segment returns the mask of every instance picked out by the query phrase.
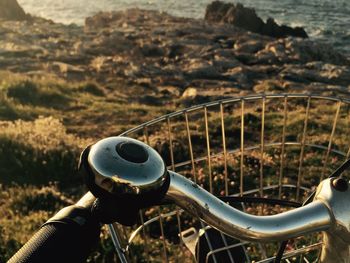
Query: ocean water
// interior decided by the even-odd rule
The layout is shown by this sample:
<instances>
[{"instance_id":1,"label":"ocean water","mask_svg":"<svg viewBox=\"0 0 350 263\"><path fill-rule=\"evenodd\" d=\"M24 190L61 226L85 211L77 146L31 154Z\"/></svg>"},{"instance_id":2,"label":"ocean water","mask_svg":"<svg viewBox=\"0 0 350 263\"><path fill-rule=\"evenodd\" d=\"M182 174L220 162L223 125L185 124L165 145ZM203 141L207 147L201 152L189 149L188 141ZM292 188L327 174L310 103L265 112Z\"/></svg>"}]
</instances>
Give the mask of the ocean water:
<instances>
[{"instance_id":1,"label":"ocean water","mask_svg":"<svg viewBox=\"0 0 350 263\"><path fill-rule=\"evenodd\" d=\"M265 19L272 16L278 23L293 26L300 26L304 27L310 37L330 44L339 50L350 54L350 0L242 0L226 1L229 2L241 2L246 6L255 8L258 15ZM54 20L55 22L59 22L67 24L75 23L83 26L85 18L101 11L119 10L134 7L164 11L177 16L200 18L204 17L205 8L213 0L58 0L17 0L26 12Z\"/></svg>"}]
</instances>

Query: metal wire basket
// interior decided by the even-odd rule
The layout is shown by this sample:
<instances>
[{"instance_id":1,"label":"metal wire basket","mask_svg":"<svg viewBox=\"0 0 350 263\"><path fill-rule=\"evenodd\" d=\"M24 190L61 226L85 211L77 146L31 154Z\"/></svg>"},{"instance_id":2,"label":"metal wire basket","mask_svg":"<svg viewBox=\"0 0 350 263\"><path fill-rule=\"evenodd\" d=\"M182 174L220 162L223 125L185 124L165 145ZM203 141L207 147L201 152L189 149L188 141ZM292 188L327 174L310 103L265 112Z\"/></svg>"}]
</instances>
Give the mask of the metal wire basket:
<instances>
[{"instance_id":1,"label":"metal wire basket","mask_svg":"<svg viewBox=\"0 0 350 263\"><path fill-rule=\"evenodd\" d=\"M145 142L156 149L162 156L169 168L189 178L217 196L243 196L271 198L302 202L326 175L327 176L349 156L350 100L314 95L284 94L282 95L260 95L228 99L196 106L169 114L141 125L122 134ZM138 225L131 228L120 225L116 223L109 226L112 238L121 261L132 262L273 262L279 244L273 242L265 244L236 240L213 229L173 205L149 208L141 212ZM288 244L283 256L284 262L317 262L322 244L322 235L317 233L291 240ZM276 204L260 204L246 202L235 204L235 207L251 214L264 215L274 214L290 209Z\"/></svg>"}]
</instances>

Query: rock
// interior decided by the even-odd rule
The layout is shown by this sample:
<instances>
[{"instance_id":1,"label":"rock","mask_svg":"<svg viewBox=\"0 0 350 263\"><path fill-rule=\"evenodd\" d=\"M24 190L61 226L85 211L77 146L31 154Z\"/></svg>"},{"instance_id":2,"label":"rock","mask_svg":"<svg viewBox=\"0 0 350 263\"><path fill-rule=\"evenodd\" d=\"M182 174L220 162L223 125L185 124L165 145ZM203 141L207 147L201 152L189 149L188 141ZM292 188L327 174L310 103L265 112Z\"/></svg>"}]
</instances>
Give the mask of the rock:
<instances>
[{"instance_id":1,"label":"rock","mask_svg":"<svg viewBox=\"0 0 350 263\"><path fill-rule=\"evenodd\" d=\"M179 88L175 86L158 86L157 88L160 93L165 97L179 97L181 95L180 92Z\"/></svg>"},{"instance_id":2,"label":"rock","mask_svg":"<svg viewBox=\"0 0 350 263\"><path fill-rule=\"evenodd\" d=\"M281 41L277 40L279 41L275 41L268 43L265 47L265 48L255 54L256 59L257 57L257 62L260 64L281 64L288 63L292 60L289 55L285 52L287 51L284 45Z\"/></svg>"},{"instance_id":3,"label":"rock","mask_svg":"<svg viewBox=\"0 0 350 263\"><path fill-rule=\"evenodd\" d=\"M195 98L197 95L197 89L192 87L187 88L184 92L183 91L182 98Z\"/></svg>"},{"instance_id":4,"label":"rock","mask_svg":"<svg viewBox=\"0 0 350 263\"><path fill-rule=\"evenodd\" d=\"M18 3L17 0L0 0L0 19L7 20L23 20L27 19L27 16L22 8Z\"/></svg>"},{"instance_id":5,"label":"rock","mask_svg":"<svg viewBox=\"0 0 350 263\"><path fill-rule=\"evenodd\" d=\"M108 34L101 34L97 37L90 41L85 43L82 48L81 46L82 52L92 55L102 55L109 56L118 54L123 53L129 53L134 52L137 48L133 41L131 41L125 38L124 35L119 32L113 32Z\"/></svg>"},{"instance_id":6,"label":"rock","mask_svg":"<svg viewBox=\"0 0 350 263\"><path fill-rule=\"evenodd\" d=\"M257 15L254 9L244 7L241 3L234 4L230 3L226 3L219 1L215 1L208 5L206 9L205 20L209 22L220 23L227 23L247 30L252 32L277 38L291 36L299 37L303 38L307 38L308 36L304 29L300 27L293 28L284 25L280 26L271 18L268 19L266 23L259 17Z\"/></svg>"},{"instance_id":7,"label":"rock","mask_svg":"<svg viewBox=\"0 0 350 263\"><path fill-rule=\"evenodd\" d=\"M117 58L113 57L105 56L98 56L91 60L89 67L89 68L91 71L95 71L100 74L109 74L115 72L113 71L118 63L118 62Z\"/></svg>"},{"instance_id":8,"label":"rock","mask_svg":"<svg viewBox=\"0 0 350 263\"><path fill-rule=\"evenodd\" d=\"M159 97L150 95L145 95L141 97L138 100L139 103L142 104L148 105L151 106L162 106L163 104L163 102Z\"/></svg>"},{"instance_id":9,"label":"rock","mask_svg":"<svg viewBox=\"0 0 350 263\"><path fill-rule=\"evenodd\" d=\"M205 20L209 22L222 22L231 24L235 26L240 27L253 32L260 32L264 24L263 20L256 15L255 10L250 8L246 8L240 3L236 4L226 3L219 1L215 1L207 6L205 16Z\"/></svg>"},{"instance_id":10,"label":"rock","mask_svg":"<svg viewBox=\"0 0 350 263\"><path fill-rule=\"evenodd\" d=\"M264 42L260 40L251 39L249 40L237 41L234 46L235 51L239 53L249 53L253 54L263 49L264 47Z\"/></svg>"},{"instance_id":11,"label":"rock","mask_svg":"<svg viewBox=\"0 0 350 263\"><path fill-rule=\"evenodd\" d=\"M186 49L187 48L183 45L179 44L171 44L167 49L166 55L170 58L175 58L181 56L185 53Z\"/></svg>"},{"instance_id":12,"label":"rock","mask_svg":"<svg viewBox=\"0 0 350 263\"><path fill-rule=\"evenodd\" d=\"M284 25L280 26L277 24L273 18L268 18L265 24L264 24L260 33L264 35L273 36L271 37L279 38L283 38L288 36L292 36L304 38L308 38L308 36L306 32L302 27L298 27L292 28Z\"/></svg>"},{"instance_id":13,"label":"rock","mask_svg":"<svg viewBox=\"0 0 350 263\"><path fill-rule=\"evenodd\" d=\"M134 26L138 26L142 27L143 24L149 23L160 24L167 20L175 20L176 18L172 17L166 13L161 13L157 11L148 11L136 8L132 8L126 10L120 11L104 12L100 12L93 16L85 19L85 31L91 31L98 30L102 28L108 28L112 27L121 28L132 31Z\"/></svg>"},{"instance_id":14,"label":"rock","mask_svg":"<svg viewBox=\"0 0 350 263\"><path fill-rule=\"evenodd\" d=\"M164 55L165 53L165 52L162 48L157 45L153 44L142 44L141 47L141 52L144 56L149 57L159 57Z\"/></svg>"},{"instance_id":15,"label":"rock","mask_svg":"<svg viewBox=\"0 0 350 263\"><path fill-rule=\"evenodd\" d=\"M188 62L188 63L184 69L184 72L185 70L187 76L192 79L213 79L222 78L222 77L218 70L210 63L206 61L199 59L193 59Z\"/></svg>"},{"instance_id":16,"label":"rock","mask_svg":"<svg viewBox=\"0 0 350 263\"><path fill-rule=\"evenodd\" d=\"M242 64L249 65L253 65L258 63L258 62L255 56L253 55L255 54L243 53L236 53L236 59L242 63Z\"/></svg>"},{"instance_id":17,"label":"rock","mask_svg":"<svg viewBox=\"0 0 350 263\"><path fill-rule=\"evenodd\" d=\"M323 61L327 63L339 65L350 65L349 61L344 55L337 51L331 46L327 44L320 44L316 42L306 39L301 39L287 38L283 40L285 48L288 53L290 58L296 61L304 62L319 61Z\"/></svg>"},{"instance_id":18,"label":"rock","mask_svg":"<svg viewBox=\"0 0 350 263\"><path fill-rule=\"evenodd\" d=\"M252 84L253 80L254 79L250 78L251 72L248 71L246 67L239 66L232 69L228 70L225 74L229 79L236 82L244 89L250 89Z\"/></svg>"},{"instance_id":19,"label":"rock","mask_svg":"<svg viewBox=\"0 0 350 263\"><path fill-rule=\"evenodd\" d=\"M84 75L84 70L80 67L61 62L53 62L52 64L48 65L48 69L58 74L59 75L64 77L70 80L76 80L80 81L85 79L86 75L85 73Z\"/></svg>"},{"instance_id":20,"label":"rock","mask_svg":"<svg viewBox=\"0 0 350 263\"><path fill-rule=\"evenodd\" d=\"M230 49L218 49L213 52L214 57L215 56L224 57L227 59L235 59L235 54L232 49L232 48Z\"/></svg>"},{"instance_id":21,"label":"rock","mask_svg":"<svg viewBox=\"0 0 350 263\"><path fill-rule=\"evenodd\" d=\"M255 54L256 63L261 64L278 64L301 63L305 63L317 61L322 61L326 63L340 65L349 65L348 59L330 46L325 44L320 44L310 40L306 39L297 39L289 37L287 38L280 39L273 41L271 41L266 44L264 48Z\"/></svg>"},{"instance_id":22,"label":"rock","mask_svg":"<svg viewBox=\"0 0 350 263\"><path fill-rule=\"evenodd\" d=\"M85 20L85 30L91 30L104 28L109 26L111 22L111 21L116 20L119 18L118 13L108 12L100 12L95 15L91 17L87 17Z\"/></svg>"},{"instance_id":23,"label":"rock","mask_svg":"<svg viewBox=\"0 0 350 263\"><path fill-rule=\"evenodd\" d=\"M238 66L242 64L237 60L238 59L232 58L228 59L228 58L221 56L215 55L214 57L213 64L216 68L217 70L221 72L231 68L237 67Z\"/></svg>"},{"instance_id":24,"label":"rock","mask_svg":"<svg viewBox=\"0 0 350 263\"><path fill-rule=\"evenodd\" d=\"M345 86L349 85L350 81L350 69L346 66L342 66L327 64L320 62L309 62L305 66L295 65L289 65L282 71L280 75L283 79L300 83L324 83L334 85L338 85Z\"/></svg>"},{"instance_id":25,"label":"rock","mask_svg":"<svg viewBox=\"0 0 350 263\"><path fill-rule=\"evenodd\" d=\"M228 24L208 23L201 19L175 17L159 12L133 9L122 11L102 13L87 19L85 27L79 26L68 26L37 18L26 21L0 21L0 68L5 71L20 72L24 75L42 76L44 71L51 76L72 80L89 79L106 88L106 96L113 94L121 95L122 100L151 105L168 105L172 107L178 103L187 106L229 96L241 95L252 92L252 88L258 92L275 90L305 92L314 86L318 89L347 91L350 82L348 70L350 63L344 55L327 45L306 39L288 37L277 39L250 32ZM271 28L270 32L275 32L276 23L269 19L267 23ZM259 21L254 15L254 11L245 12L241 5L239 12L247 13Z\"/></svg>"},{"instance_id":26,"label":"rock","mask_svg":"<svg viewBox=\"0 0 350 263\"><path fill-rule=\"evenodd\" d=\"M263 80L265 81L260 81L258 84L253 87L254 92L257 93L264 93L266 94L271 93L280 93L285 92L285 88L282 83L276 80Z\"/></svg>"}]
</instances>

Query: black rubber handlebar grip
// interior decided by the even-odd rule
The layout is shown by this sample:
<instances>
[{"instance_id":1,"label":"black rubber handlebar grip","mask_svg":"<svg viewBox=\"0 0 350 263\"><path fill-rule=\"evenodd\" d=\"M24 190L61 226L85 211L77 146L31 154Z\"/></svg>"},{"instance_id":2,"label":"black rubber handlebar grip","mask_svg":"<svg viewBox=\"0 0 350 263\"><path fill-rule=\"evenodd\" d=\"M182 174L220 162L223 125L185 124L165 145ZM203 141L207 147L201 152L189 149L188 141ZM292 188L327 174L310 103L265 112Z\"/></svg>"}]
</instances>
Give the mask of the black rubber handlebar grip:
<instances>
[{"instance_id":1,"label":"black rubber handlebar grip","mask_svg":"<svg viewBox=\"0 0 350 263\"><path fill-rule=\"evenodd\" d=\"M88 212L83 209L72 206L64 209L53 218L46 223L7 263L29 263L52 262L56 263L77 262L85 262L91 251L99 240L100 230L100 224L90 216Z\"/></svg>"}]
</instances>

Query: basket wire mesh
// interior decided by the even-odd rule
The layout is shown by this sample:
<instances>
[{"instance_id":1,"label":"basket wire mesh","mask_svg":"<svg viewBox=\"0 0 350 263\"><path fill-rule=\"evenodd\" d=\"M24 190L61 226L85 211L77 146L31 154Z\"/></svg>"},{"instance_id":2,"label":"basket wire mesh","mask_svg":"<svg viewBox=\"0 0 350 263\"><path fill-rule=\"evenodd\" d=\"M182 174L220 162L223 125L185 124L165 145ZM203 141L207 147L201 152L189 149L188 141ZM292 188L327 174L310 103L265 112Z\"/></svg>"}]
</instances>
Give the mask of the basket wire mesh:
<instances>
[{"instance_id":1,"label":"basket wire mesh","mask_svg":"<svg viewBox=\"0 0 350 263\"><path fill-rule=\"evenodd\" d=\"M347 99L305 94L283 94L240 97L203 104L172 113L143 124L122 134L126 136L141 140L153 147L161 154L169 169L177 172L189 178L216 196L250 196L282 199L303 202L316 186L350 155L349 141L350 117L350 103ZM276 242L262 244L235 239L215 230L173 205L168 205L141 210L138 225L128 228L116 223L109 226L110 232L121 262L222 262L224 257L226 262L272 262L279 246ZM322 244L322 234L316 233L289 241L283 256L283 262L317 262ZM278 213L291 209L277 205L238 203L235 207L247 213L259 215L269 215ZM237 260L236 254L242 255Z\"/></svg>"}]
</instances>

